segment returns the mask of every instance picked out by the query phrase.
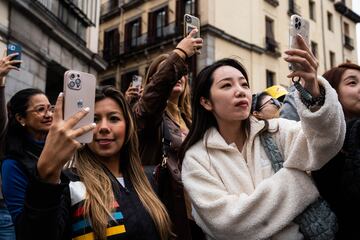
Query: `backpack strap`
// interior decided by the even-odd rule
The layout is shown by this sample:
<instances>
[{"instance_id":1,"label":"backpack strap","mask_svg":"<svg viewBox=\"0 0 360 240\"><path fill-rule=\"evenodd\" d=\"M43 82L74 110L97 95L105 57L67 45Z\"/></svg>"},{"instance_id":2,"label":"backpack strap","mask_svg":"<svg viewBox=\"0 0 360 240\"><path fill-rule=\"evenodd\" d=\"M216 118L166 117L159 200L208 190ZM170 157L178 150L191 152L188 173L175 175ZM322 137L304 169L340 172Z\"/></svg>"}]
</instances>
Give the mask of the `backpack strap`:
<instances>
[{"instance_id":1,"label":"backpack strap","mask_svg":"<svg viewBox=\"0 0 360 240\"><path fill-rule=\"evenodd\" d=\"M271 162L273 170L276 172L280 170L283 166L283 162L284 162L283 158L279 150L277 145L274 140L271 136L269 132L265 131L263 131L260 135L260 139L262 146L263 146L267 156Z\"/></svg>"}]
</instances>

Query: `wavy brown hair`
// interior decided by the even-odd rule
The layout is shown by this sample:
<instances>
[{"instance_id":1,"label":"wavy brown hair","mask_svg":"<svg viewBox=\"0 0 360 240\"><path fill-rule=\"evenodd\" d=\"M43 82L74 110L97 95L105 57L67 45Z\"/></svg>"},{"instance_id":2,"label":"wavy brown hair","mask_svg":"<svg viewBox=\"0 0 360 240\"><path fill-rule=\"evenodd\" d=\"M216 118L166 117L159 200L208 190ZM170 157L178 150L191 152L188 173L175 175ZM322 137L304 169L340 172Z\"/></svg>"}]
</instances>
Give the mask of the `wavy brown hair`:
<instances>
[{"instance_id":1,"label":"wavy brown hair","mask_svg":"<svg viewBox=\"0 0 360 240\"><path fill-rule=\"evenodd\" d=\"M190 93L190 89L188 81L188 76L186 75L185 77L186 79L184 87L184 90L179 97L178 106L182 116L186 118L186 123L191 123L191 110ZM159 68L164 61L169 57L169 54L161 54L153 60L149 67L145 77L145 86L151 82L153 76L159 69Z\"/></svg>"},{"instance_id":2,"label":"wavy brown hair","mask_svg":"<svg viewBox=\"0 0 360 240\"><path fill-rule=\"evenodd\" d=\"M138 142L136 130L130 109L122 93L114 88L108 86L97 90L96 98L96 102L109 98L113 100L119 105L123 112L126 123L126 132L125 141L120 152L120 170L124 175L128 176L141 202L153 220L160 236L162 240L168 239L171 234L171 221L164 206L154 192L146 176L140 161L138 150ZM110 178L109 178L104 170L103 165L96 153L92 152L86 144L83 148L78 151L73 164L76 168L79 176L86 188L86 196L84 206L85 211L84 215L89 217L93 228L96 239L106 239L106 229L108 224L109 218L112 218L113 204L115 199Z\"/></svg>"}]
</instances>

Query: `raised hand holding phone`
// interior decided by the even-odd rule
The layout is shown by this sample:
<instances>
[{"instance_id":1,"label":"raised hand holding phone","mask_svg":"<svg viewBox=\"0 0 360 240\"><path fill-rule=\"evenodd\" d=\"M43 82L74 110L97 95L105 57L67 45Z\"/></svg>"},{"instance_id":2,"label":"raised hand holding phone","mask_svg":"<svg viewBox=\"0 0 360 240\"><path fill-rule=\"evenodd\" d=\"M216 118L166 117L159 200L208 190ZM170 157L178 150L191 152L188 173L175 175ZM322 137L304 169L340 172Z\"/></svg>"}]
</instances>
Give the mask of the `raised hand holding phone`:
<instances>
[{"instance_id":1,"label":"raised hand holding phone","mask_svg":"<svg viewBox=\"0 0 360 240\"><path fill-rule=\"evenodd\" d=\"M9 55L6 56L6 53L4 53L5 56L1 59L0 60L0 86L4 86L5 84L5 79L4 77L8 74L10 70L15 70L19 71L19 68L14 65L23 62L20 60L12 60L13 58L14 57L18 55L18 53L13 53Z\"/></svg>"},{"instance_id":2,"label":"raised hand holding phone","mask_svg":"<svg viewBox=\"0 0 360 240\"><path fill-rule=\"evenodd\" d=\"M203 39L201 38L195 38L196 35L198 31L197 29L193 29L187 36L180 41L174 50L176 52L185 59L190 57L195 54L199 54L201 53L200 49L202 48L203 43Z\"/></svg>"},{"instance_id":3,"label":"raised hand holding phone","mask_svg":"<svg viewBox=\"0 0 360 240\"><path fill-rule=\"evenodd\" d=\"M193 29L197 29L198 30L196 34L192 37L196 38L200 38L200 19L196 17L189 14L185 14L184 17L184 37L188 36Z\"/></svg>"}]
</instances>

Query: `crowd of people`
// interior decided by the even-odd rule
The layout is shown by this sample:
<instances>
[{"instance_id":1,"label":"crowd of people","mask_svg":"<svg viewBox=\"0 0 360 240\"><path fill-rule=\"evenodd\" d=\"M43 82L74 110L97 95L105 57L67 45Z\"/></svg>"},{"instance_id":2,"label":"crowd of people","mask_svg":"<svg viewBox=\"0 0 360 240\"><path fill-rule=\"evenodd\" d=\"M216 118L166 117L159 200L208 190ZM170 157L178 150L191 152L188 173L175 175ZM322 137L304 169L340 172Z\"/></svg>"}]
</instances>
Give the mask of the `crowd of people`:
<instances>
[{"instance_id":1,"label":"crowd of people","mask_svg":"<svg viewBox=\"0 0 360 240\"><path fill-rule=\"evenodd\" d=\"M318 62L301 36L297 37L299 48L286 50L284 61L301 66L300 70L289 72L288 77L297 85L274 97L269 90L253 94L250 88L251 77L239 61L229 58L221 59L202 69L193 80L189 82L187 60L196 54L200 54L204 39L195 37L198 29L193 29L171 52L157 56L148 68L143 87L130 87L124 94L112 86L97 87L93 123L76 129L74 127L90 110L87 106L67 120L63 119L64 95L60 92L55 105L51 105L45 93L37 88L20 89L6 104L4 95L5 77L10 70L19 70L14 64L22 62L11 59L16 55L9 55L0 60L0 133L2 194L0 204L0 239L140 239L177 239L181 240L224 239L359 239L360 231L355 220L360 211L360 139L360 66L348 63L330 69L321 76L318 72ZM310 211L314 214L334 216L331 220L310 230L305 224ZM93 138L91 143L81 144L75 139L92 130ZM317 207L320 201L329 207Z\"/></svg>"}]
</instances>

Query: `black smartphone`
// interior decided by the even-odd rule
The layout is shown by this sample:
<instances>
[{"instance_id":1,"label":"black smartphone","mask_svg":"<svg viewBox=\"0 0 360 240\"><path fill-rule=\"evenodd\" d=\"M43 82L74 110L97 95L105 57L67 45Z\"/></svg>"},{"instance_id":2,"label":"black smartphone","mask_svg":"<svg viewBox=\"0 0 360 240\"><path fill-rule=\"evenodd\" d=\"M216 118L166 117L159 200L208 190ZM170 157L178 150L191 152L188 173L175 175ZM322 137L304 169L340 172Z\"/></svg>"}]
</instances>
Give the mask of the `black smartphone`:
<instances>
[{"instance_id":1,"label":"black smartphone","mask_svg":"<svg viewBox=\"0 0 360 240\"><path fill-rule=\"evenodd\" d=\"M7 46L7 55L9 55L14 53L18 53L19 54L15 56L10 60L21 60L21 54L22 48L20 44L14 43L9 43ZM13 65L15 66L19 68L20 68L21 64L19 63Z\"/></svg>"}]
</instances>

